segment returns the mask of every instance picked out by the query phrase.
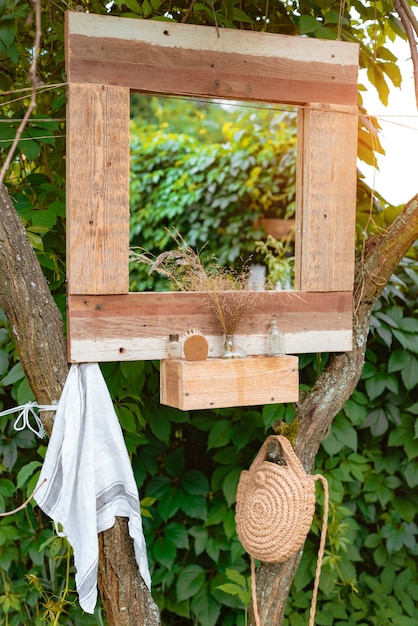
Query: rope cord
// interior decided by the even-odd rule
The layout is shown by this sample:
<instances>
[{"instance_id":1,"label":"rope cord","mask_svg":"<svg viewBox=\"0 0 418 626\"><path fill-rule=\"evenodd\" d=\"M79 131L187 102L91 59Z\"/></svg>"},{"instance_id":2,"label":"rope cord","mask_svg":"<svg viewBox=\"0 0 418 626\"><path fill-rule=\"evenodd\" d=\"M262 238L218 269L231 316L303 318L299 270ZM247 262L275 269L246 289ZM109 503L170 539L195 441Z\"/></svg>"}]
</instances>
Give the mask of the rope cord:
<instances>
[{"instance_id":1,"label":"rope cord","mask_svg":"<svg viewBox=\"0 0 418 626\"><path fill-rule=\"evenodd\" d=\"M251 556L251 576L252 598L252 604L255 621L257 626L261 626L258 608L256 589L256 579L255 564L255 560L253 556Z\"/></svg>"},{"instance_id":2,"label":"rope cord","mask_svg":"<svg viewBox=\"0 0 418 626\"><path fill-rule=\"evenodd\" d=\"M309 626L313 626L315 617L316 605L319 586L319 582L321 570L325 547L327 530L329 506L329 495L328 482L323 476L318 474L313 476L314 480L321 482L324 490L324 499L323 518L317 564L314 585L313 594L310 612Z\"/></svg>"},{"instance_id":3,"label":"rope cord","mask_svg":"<svg viewBox=\"0 0 418 626\"><path fill-rule=\"evenodd\" d=\"M27 428L40 438L45 437L45 431L39 416L36 412L35 409L39 411L56 411L58 406L59 405L40 405L34 401L9 409L0 412L0 417L13 414L19 411L19 414L14 423L14 428L17 432ZM31 421L35 421L36 427L32 425Z\"/></svg>"},{"instance_id":4,"label":"rope cord","mask_svg":"<svg viewBox=\"0 0 418 626\"><path fill-rule=\"evenodd\" d=\"M31 494L26 500L25 502L16 508L14 510L1 513L0 512L0 517L4 517L12 515L26 508L29 503L36 493L47 480L45 477L40 484L36 486L36 487Z\"/></svg>"}]
</instances>

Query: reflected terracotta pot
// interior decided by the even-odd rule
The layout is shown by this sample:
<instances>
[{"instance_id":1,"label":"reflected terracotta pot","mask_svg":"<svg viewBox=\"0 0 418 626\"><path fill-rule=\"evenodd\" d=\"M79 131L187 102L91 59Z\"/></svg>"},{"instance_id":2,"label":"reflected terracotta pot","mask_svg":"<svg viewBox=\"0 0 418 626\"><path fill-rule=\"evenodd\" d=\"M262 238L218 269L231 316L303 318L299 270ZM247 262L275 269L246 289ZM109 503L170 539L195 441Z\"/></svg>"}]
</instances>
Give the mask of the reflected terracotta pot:
<instances>
[{"instance_id":1,"label":"reflected terracotta pot","mask_svg":"<svg viewBox=\"0 0 418 626\"><path fill-rule=\"evenodd\" d=\"M254 227L264 229L266 233L271 235L277 239L287 239L293 241L295 240L296 220L294 219L264 218L259 218L254 223Z\"/></svg>"}]
</instances>

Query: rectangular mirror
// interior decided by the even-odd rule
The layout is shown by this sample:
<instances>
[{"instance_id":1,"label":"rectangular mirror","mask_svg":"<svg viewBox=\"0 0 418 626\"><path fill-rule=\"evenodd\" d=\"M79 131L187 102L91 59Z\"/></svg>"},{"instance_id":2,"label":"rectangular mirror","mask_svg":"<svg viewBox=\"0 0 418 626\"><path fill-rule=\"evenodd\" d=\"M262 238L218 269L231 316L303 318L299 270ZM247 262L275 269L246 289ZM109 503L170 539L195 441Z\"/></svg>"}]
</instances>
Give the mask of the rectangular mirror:
<instances>
[{"instance_id":1,"label":"rectangular mirror","mask_svg":"<svg viewBox=\"0 0 418 626\"><path fill-rule=\"evenodd\" d=\"M296 190L297 108L288 106L260 103L251 103L131 94L131 107L130 245L137 253L145 251L152 258L177 247L174 237L176 232L199 254L204 262L249 273L245 288L287 290L294 287L294 273ZM150 291L177 290L175 285L156 272L149 274L149 267L138 260L130 264L130 291Z\"/></svg>"}]
</instances>

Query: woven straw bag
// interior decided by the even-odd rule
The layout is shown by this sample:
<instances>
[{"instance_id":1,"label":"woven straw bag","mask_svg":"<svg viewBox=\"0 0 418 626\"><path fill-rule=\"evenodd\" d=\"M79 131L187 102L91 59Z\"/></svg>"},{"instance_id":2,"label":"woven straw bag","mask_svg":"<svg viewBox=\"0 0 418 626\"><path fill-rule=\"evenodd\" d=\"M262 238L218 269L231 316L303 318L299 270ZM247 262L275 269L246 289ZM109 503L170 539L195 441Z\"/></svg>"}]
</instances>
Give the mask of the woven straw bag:
<instances>
[{"instance_id":1,"label":"woven straw bag","mask_svg":"<svg viewBox=\"0 0 418 626\"><path fill-rule=\"evenodd\" d=\"M307 475L287 438L279 435L273 435L267 438L249 469L241 472L237 490L235 519L238 537L245 549L252 556L253 592L253 605L256 623L259 624L255 590L254 559L269 563L283 563L302 548L312 523L315 506L315 482L320 479L325 490L324 516L312 604L310 624L313 624L318 586L326 535L326 523L328 515L328 493L327 482L321 475ZM279 442L286 465L281 465L266 459L271 442Z\"/></svg>"}]
</instances>

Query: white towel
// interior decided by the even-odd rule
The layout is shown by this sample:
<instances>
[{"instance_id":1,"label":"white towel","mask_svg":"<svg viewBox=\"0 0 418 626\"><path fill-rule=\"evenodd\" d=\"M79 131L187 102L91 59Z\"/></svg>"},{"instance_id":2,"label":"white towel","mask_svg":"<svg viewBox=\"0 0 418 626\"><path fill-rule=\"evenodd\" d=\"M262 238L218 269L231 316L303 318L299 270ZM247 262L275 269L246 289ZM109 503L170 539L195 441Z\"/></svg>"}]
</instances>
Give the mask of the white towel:
<instances>
[{"instance_id":1,"label":"white towel","mask_svg":"<svg viewBox=\"0 0 418 626\"><path fill-rule=\"evenodd\" d=\"M141 518L138 492L122 433L105 380L97 363L71 366L58 406L52 433L38 483L40 487L34 497L42 510L54 520L56 527L59 523L73 549L76 571L76 584L80 605L87 613L93 613L97 601L98 533L113 527L116 515L129 518L129 533L133 540L136 558L141 576L149 589L151 584Z\"/></svg>"}]
</instances>

